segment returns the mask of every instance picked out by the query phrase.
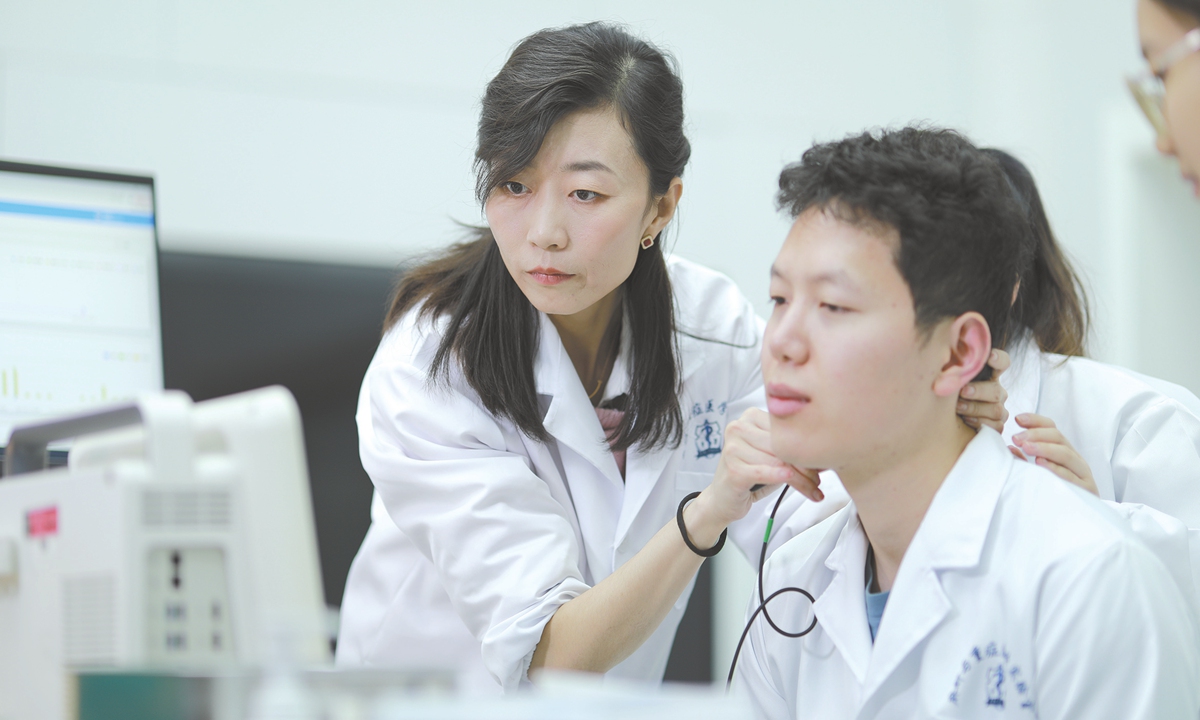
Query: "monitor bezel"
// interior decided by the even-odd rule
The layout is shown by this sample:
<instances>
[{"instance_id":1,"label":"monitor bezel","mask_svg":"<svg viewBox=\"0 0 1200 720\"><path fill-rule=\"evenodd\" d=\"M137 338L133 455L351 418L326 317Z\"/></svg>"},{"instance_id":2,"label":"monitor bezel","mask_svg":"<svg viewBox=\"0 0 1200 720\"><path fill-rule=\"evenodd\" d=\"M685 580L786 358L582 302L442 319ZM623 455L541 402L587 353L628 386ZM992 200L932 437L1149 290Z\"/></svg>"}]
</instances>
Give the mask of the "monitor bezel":
<instances>
[{"instance_id":1,"label":"monitor bezel","mask_svg":"<svg viewBox=\"0 0 1200 720\"><path fill-rule=\"evenodd\" d=\"M129 174L110 171L73 167L44 165L19 161L0 159L0 170L67 177L71 177L122 182L131 182L150 185L153 190L155 180L153 176Z\"/></svg>"},{"instance_id":2,"label":"monitor bezel","mask_svg":"<svg viewBox=\"0 0 1200 720\"><path fill-rule=\"evenodd\" d=\"M162 275L162 257L158 226L157 191L154 175L144 175L88 168L47 165L0 158L0 171L17 172L38 175L129 183L148 186L151 194L152 228L154 243L155 286L158 298L157 318L159 347L160 375L165 389L165 374L163 344L161 279ZM8 437L0 437L0 459L8 441Z\"/></svg>"}]
</instances>

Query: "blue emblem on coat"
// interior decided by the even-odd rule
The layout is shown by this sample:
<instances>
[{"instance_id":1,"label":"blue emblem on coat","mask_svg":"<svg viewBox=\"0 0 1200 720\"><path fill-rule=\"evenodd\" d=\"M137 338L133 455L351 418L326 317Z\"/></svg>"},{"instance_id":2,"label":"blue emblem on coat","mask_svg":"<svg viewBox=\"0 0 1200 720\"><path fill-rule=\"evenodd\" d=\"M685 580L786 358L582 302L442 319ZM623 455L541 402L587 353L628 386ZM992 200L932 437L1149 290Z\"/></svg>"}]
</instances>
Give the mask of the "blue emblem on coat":
<instances>
[{"instance_id":1,"label":"blue emblem on coat","mask_svg":"<svg viewBox=\"0 0 1200 720\"><path fill-rule=\"evenodd\" d=\"M998 664L987 669L987 696L986 705L993 706L1004 707L1004 694L1003 687L1005 674L1003 664Z\"/></svg>"},{"instance_id":2,"label":"blue emblem on coat","mask_svg":"<svg viewBox=\"0 0 1200 720\"><path fill-rule=\"evenodd\" d=\"M720 455L723 444L723 436L720 424L710 420L705 420L695 428L695 441L697 453L696 458L703 458Z\"/></svg>"},{"instance_id":3,"label":"blue emblem on coat","mask_svg":"<svg viewBox=\"0 0 1200 720\"><path fill-rule=\"evenodd\" d=\"M707 399L706 401L694 402L690 410L690 422L694 430L694 440L697 459L712 458L720 455L723 448L723 441L722 422L727 410L727 402L718 402L714 399Z\"/></svg>"},{"instance_id":4,"label":"blue emblem on coat","mask_svg":"<svg viewBox=\"0 0 1200 720\"><path fill-rule=\"evenodd\" d=\"M1006 648L993 641L982 647L974 645L962 663L961 671L955 679L949 698L950 703L957 705L964 699L969 706L974 702L963 694L971 695L971 679L975 679L974 690L979 692L979 681L982 680L982 697L978 698L985 707L1006 708L1006 700L1011 699L1017 703L1020 710L1036 712L1028 681L1024 679L1022 669L1013 662ZM1015 694L1015 698L1006 698L1010 693Z\"/></svg>"}]
</instances>

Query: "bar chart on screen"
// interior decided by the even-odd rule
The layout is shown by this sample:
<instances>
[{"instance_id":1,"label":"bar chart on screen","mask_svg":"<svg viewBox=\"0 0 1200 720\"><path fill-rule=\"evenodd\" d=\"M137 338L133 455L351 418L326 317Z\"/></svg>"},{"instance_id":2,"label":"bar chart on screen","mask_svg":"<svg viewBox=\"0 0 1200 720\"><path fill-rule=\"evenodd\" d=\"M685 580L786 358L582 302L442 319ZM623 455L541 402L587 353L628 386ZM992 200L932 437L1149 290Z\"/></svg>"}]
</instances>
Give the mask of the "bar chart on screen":
<instances>
[{"instance_id":1,"label":"bar chart on screen","mask_svg":"<svg viewBox=\"0 0 1200 720\"><path fill-rule=\"evenodd\" d=\"M139 393L161 389L162 379L152 187L144 184L94 179L6 173L0 166L0 446L15 425L134 399Z\"/></svg>"}]
</instances>

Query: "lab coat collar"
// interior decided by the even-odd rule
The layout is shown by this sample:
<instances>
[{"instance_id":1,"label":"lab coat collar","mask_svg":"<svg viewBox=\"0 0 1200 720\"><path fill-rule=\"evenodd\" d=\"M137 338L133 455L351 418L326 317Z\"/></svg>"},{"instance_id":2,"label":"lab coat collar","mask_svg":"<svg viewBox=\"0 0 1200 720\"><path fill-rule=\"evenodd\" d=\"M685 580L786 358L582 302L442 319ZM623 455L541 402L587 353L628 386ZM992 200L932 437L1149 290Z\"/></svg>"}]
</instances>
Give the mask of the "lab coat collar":
<instances>
[{"instance_id":1,"label":"lab coat collar","mask_svg":"<svg viewBox=\"0 0 1200 720\"><path fill-rule=\"evenodd\" d=\"M657 485L665 467L675 453L662 448L647 451L638 444L627 451L625 487L621 516L617 527L615 541L619 544L624 540L646 500ZM679 342L677 346L681 362L680 384L690 378L703 363L708 349L705 343L677 334ZM623 387L620 392L628 392L629 380L626 349L631 346L632 340L629 324L625 322L622 340L622 353L610 377L610 384L616 387ZM614 390L613 395L620 394Z\"/></svg>"},{"instance_id":2,"label":"lab coat collar","mask_svg":"<svg viewBox=\"0 0 1200 720\"><path fill-rule=\"evenodd\" d=\"M985 426L967 446L935 495L902 561L872 650L863 690L865 704L869 704L872 694L882 687L910 653L914 651L953 609L940 581L940 571L951 569L969 569L979 564L994 513L1014 460L1000 434ZM863 605L860 563L857 603ZM851 566L848 573L853 576L855 569Z\"/></svg>"},{"instance_id":3,"label":"lab coat collar","mask_svg":"<svg viewBox=\"0 0 1200 720\"><path fill-rule=\"evenodd\" d=\"M672 452L658 449L647 452L638 446L628 448L624 481L608 447L603 430L554 325L544 313L539 313L541 335L534 373L537 392L550 400L543 424L552 436L586 459L623 493L620 517L612 519L616 527L614 546L623 540L672 456ZM604 392L604 400L628 392L630 386L632 334L628 321L623 324L620 348ZM707 350L706 344L680 335L678 348L681 359L681 385L703 364Z\"/></svg>"},{"instance_id":4,"label":"lab coat collar","mask_svg":"<svg viewBox=\"0 0 1200 720\"><path fill-rule=\"evenodd\" d=\"M553 397L557 396L572 385L582 387L555 327L546 314L539 312L539 346L534 368L536 389L539 394ZM622 323L620 348L602 398L607 400L629 391L630 382L632 334L630 323L626 321ZM679 381L682 386L704 363L710 343L677 332L677 353L680 363Z\"/></svg>"},{"instance_id":5,"label":"lab coat collar","mask_svg":"<svg viewBox=\"0 0 1200 720\"><path fill-rule=\"evenodd\" d=\"M1004 427L1003 438L1006 443L1011 443L1013 435L1023 430L1015 421L1016 415L1024 413L1036 413L1039 405L1042 373L1042 359L1040 350L1032 334L1027 331L1008 349L1013 363L1010 369L1000 376L1000 384L1008 393L1006 408L1010 414Z\"/></svg>"},{"instance_id":6,"label":"lab coat collar","mask_svg":"<svg viewBox=\"0 0 1200 720\"><path fill-rule=\"evenodd\" d=\"M539 346L534 370L537 393L551 398L542 424L554 438L580 455L600 471L607 480L619 488L624 485L620 472L606 442L605 434L588 396L553 324L545 313L539 313L540 327ZM622 346L615 364L624 364L622 356L627 355L627 344L622 336Z\"/></svg>"},{"instance_id":7,"label":"lab coat collar","mask_svg":"<svg viewBox=\"0 0 1200 720\"><path fill-rule=\"evenodd\" d=\"M872 643L867 622L864 597L865 565L868 542L853 502L843 512L849 514L832 550L825 559L825 567L834 573L831 581L814 603L814 611L823 632L829 637L860 684L865 681L872 650ZM813 557L820 557L822 548L818 548ZM812 575L801 573L800 577L808 577Z\"/></svg>"}]
</instances>

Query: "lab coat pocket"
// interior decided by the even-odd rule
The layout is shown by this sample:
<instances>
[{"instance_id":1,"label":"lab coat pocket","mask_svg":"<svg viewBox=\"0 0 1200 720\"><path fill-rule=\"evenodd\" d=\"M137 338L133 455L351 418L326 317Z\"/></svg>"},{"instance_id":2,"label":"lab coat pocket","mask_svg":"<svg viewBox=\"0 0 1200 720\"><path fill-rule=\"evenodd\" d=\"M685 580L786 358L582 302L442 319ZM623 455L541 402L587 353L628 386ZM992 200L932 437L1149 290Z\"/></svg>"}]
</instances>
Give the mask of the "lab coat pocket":
<instances>
[{"instance_id":1,"label":"lab coat pocket","mask_svg":"<svg viewBox=\"0 0 1200 720\"><path fill-rule=\"evenodd\" d=\"M676 503L680 502L685 496L693 492L702 491L711 484L713 477L712 473L680 471L675 474L675 485Z\"/></svg>"}]
</instances>

